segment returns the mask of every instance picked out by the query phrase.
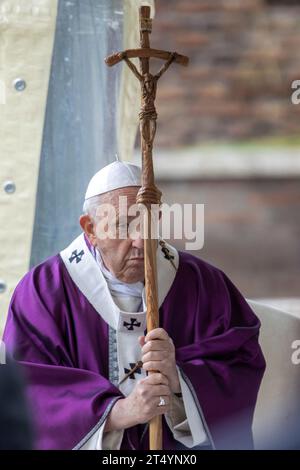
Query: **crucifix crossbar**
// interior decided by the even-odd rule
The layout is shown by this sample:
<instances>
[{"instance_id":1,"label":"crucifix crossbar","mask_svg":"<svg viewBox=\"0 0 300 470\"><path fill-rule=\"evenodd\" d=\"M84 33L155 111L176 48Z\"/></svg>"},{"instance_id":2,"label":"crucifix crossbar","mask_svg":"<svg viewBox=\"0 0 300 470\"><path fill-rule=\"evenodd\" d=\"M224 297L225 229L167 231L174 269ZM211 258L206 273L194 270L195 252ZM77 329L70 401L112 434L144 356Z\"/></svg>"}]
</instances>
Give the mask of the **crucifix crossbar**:
<instances>
[{"instance_id":1,"label":"crucifix crossbar","mask_svg":"<svg viewBox=\"0 0 300 470\"><path fill-rule=\"evenodd\" d=\"M140 49L130 49L110 55L104 60L108 66L112 66L124 60L140 83L141 89L141 107L139 115L142 157L142 184L137 196L136 204L140 204L147 208L144 218L144 235L145 294L147 309L147 332L159 327L159 319L157 273L156 259L157 247L157 236L152 236L152 227L156 227L155 216L151 207L158 207L161 202L161 193L155 184L152 153L156 127L157 115L155 103L158 81L168 69L173 62L186 66L189 61L188 57L172 52L150 48L149 36L152 30L152 21L150 17L150 7L142 6L139 11L140 25ZM162 448L162 425L161 416L157 415L151 419L149 428L150 450L158 450ZM166 61L155 75L149 72L150 58L157 58ZM131 59L139 58L140 71Z\"/></svg>"},{"instance_id":2,"label":"crucifix crossbar","mask_svg":"<svg viewBox=\"0 0 300 470\"><path fill-rule=\"evenodd\" d=\"M149 36L152 30L152 20L150 17L150 7L145 6L140 8L140 40L141 48L137 49L130 49L110 55L105 60L107 65L112 66L124 60L137 79L139 80L141 87L141 109L139 114L142 149L143 168L142 187L139 193L137 202L144 204L160 204L161 193L156 187L154 183L154 178L152 156L153 143L156 131L156 127L157 113L155 107L155 103L157 88L157 82L173 62L182 65L187 66L189 61L187 57L176 52L172 52L150 48L150 41ZM165 62L158 72L154 75L149 72L150 58L156 58L164 60ZM140 72L130 59L137 58L140 60Z\"/></svg>"}]
</instances>

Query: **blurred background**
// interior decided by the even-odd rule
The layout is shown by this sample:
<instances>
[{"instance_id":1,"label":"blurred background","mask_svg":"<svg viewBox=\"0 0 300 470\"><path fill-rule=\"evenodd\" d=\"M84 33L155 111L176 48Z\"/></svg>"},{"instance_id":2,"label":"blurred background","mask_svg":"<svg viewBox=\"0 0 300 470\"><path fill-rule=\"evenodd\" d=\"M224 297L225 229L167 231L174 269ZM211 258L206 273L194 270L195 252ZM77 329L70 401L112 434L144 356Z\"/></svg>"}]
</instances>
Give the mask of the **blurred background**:
<instances>
[{"instance_id":1,"label":"blurred background","mask_svg":"<svg viewBox=\"0 0 300 470\"><path fill-rule=\"evenodd\" d=\"M155 156L158 184L167 202L205 203L205 237L204 248L196 254L223 269L248 298L268 298L268 303L300 313L300 184L300 107L291 103L291 83L300 77L300 33L299 29L300 1L296 0L184 0L156 0L156 14L151 41L157 46L182 52L190 57L190 65L186 68L173 66L159 83L157 106L159 116ZM184 245L175 241L180 248Z\"/></svg>"}]
</instances>

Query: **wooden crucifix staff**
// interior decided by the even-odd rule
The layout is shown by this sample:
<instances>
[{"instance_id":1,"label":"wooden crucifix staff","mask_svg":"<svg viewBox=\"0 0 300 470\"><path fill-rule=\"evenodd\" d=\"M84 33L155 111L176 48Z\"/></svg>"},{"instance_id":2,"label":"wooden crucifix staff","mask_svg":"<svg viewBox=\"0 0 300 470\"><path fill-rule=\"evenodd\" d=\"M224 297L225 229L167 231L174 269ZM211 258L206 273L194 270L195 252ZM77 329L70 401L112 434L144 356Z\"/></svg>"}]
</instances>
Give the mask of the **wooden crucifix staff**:
<instances>
[{"instance_id":1,"label":"wooden crucifix staff","mask_svg":"<svg viewBox=\"0 0 300 470\"><path fill-rule=\"evenodd\" d=\"M150 17L150 7L142 6L139 11L140 21L140 48L128 50L111 55L105 59L107 65L112 66L124 60L141 84L141 109L139 113L142 157L142 186L137 195L137 203L146 207L144 223L144 252L145 274L145 287L147 311L147 331L159 327L159 315L156 260L157 244L157 236L153 236L153 227L155 231L157 216L157 211L151 211L151 207L159 207L161 200L161 193L155 184L152 155L153 143L156 131L156 125L157 115L155 107L155 102L158 80L173 62L183 65L188 65L188 57L175 53L150 48L149 34L152 30L152 21ZM162 425L161 416L157 416L151 420L149 427L150 450L162 450ZM149 62L152 57L165 60L164 66L153 76L149 70ZM130 59L139 57L140 65L140 72Z\"/></svg>"}]
</instances>

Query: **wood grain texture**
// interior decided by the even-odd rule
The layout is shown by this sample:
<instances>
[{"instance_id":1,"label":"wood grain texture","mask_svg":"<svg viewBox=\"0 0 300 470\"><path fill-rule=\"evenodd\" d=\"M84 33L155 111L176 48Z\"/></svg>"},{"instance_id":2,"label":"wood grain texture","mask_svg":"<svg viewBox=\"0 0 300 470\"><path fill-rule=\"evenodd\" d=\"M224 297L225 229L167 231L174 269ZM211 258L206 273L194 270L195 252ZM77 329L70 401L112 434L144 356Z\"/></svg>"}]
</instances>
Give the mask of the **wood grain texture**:
<instances>
[{"instance_id":1,"label":"wood grain texture","mask_svg":"<svg viewBox=\"0 0 300 470\"><path fill-rule=\"evenodd\" d=\"M111 55L105 59L107 65L112 66L124 60L132 72L139 81L141 88L141 107L139 115L140 123L142 163L142 185L137 196L137 204L143 204L145 210L143 223L145 283L145 291L147 310L147 332L159 327L159 314L156 258L158 243L157 231L158 223L158 208L161 202L161 193L155 184L152 153L156 129L157 114L155 104L158 81L167 70L173 62L184 65L188 65L188 58L179 54L150 48L150 42L149 35L152 29L152 22L150 18L150 7L142 6L139 11L140 31L140 49L131 49ZM161 415L153 418L149 424L149 450L161 450L163 441L162 426L162 419ZM161 58L166 62L154 76L149 70L149 62L151 57ZM138 57L140 64L140 71L129 58ZM152 205L155 205L154 211Z\"/></svg>"},{"instance_id":2,"label":"wood grain texture","mask_svg":"<svg viewBox=\"0 0 300 470\"><path fill-rule=\"evenodd\" d=\"M173 52L149 48L148 50L142 49L128 49L122 52L118 52L111 55L106 58L105 61L107 65L111 66L115 65L123 60L126 55L129 58L141 58L139 57L148 58L155 58L163 60L168 60ZM187 66L189 62L189 58L183 55L176 53L176 58L175 56L174 62L180 65Z\"/></svg>"}]
</instances>

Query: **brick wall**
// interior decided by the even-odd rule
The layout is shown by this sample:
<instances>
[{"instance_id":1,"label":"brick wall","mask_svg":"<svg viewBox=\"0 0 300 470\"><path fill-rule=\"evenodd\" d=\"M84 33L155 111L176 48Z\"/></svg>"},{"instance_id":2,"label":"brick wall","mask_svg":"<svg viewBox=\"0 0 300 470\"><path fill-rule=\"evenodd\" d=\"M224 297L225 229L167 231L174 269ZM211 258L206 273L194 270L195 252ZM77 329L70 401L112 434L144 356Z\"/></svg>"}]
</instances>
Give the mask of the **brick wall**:
<instances>
[{"instance_id":1,"label":"brick wall","mask_svg":"<svg viewBox=\"0 0 300 470\"><path fill-rule=\"evenodd\" d=\"M158 168L160 154L177 146L182 146L183 160L187 145L195 145L208 140L215 142L245 140L261 137L275 137L300 136L300 105L296 106L290 102L292 80L300 79L300 0L156 0L156 16L151 37L152 47L178 51L191 57L188 69L174 65L159 83L157 106L159 116L154 155ZM169 180L157 179L158 187L163 191L163 201L173 203L205 203L205 247L194 254L209 261L224 270L245 295L251 297L299 297L300 258L299 243L300 225L299 216L300 186L296 174L294 179L267 176L266 171L263 178L223 178L213 179L201 178ZM184 241L174 241L178 248L184 249ZM170 165L176 165L178 161L170 154ZM237 146L241 160L244 156L242 146ZM288 158L282 145L282 161ZM195 157L195 167L203 164ZM228 157L228 166L233 165L232 159ZM260 158L253 150L253 158Z\"/></svg>"},{"instance_id":2,"label":"brick wall","mask_svg":"<svg viewBox=\"0 0 300 470\"><path fill-rule=\"evenodd\" d=\"M156 0L156 16L151 37L153 47L177 51L190 56L190 66L186 68L174 65L175 70L168 71L159 84L157 103L159 118L156 142L157 147L169 147L175 145L192 145L206 140L243 139L271 136L294 136L299 134L300 106L292 105L290 100L292 80L300 79L300 31L299 27L300 1L259 0Z\"/></svg>"},{"instance_id":3,"label":"brick wall","mask_svg":"<svg viewBox=\"0 0 300 470\"><path fill-rule=\"evenodd\" d=\"M224 271L240 289L244 295L251 298L262 297L299 297L300 261L300 221L298 216L300 209L300 189L298 180L285 180L254 179L248 180L173 181L158 181L158 186L162 190L164 203L200 203L205 205L205 233L203 249L191 253L210 262ZM185 240L171 240L180 249L185 250Z\"/></svg>"}]
</instances>

